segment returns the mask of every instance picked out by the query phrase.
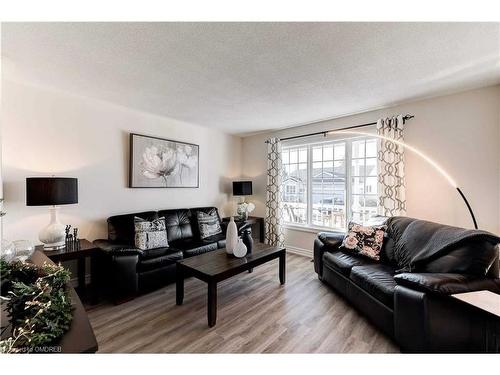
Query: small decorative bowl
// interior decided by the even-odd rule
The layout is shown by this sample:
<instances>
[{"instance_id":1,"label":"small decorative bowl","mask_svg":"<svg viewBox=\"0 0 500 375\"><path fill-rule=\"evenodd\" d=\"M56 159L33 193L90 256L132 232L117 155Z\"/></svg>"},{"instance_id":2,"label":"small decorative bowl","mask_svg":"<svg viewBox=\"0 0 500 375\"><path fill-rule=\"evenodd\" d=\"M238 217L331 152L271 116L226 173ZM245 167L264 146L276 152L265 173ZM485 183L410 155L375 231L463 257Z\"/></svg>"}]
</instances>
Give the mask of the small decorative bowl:
<instances>
[{"instance_id":1,"label":"small decorative bowl","mask_svg":"<svg viewBox=\"0 0 500 375\"><path fill-rule=\"evenodd\" d=\"M24 262L25 261L31 257L31 256L34 252L34 247L32 243L30 241L26 240L16 240L18 241L13 241L13 243L15 250L15 255L16 259Z\"/></svg>"},{"instance_id":2,"label":"small decorative bowl","mask_svg":"<svg viewBox=\"0 0 500 375\"><path fill-rule=\"evenodd\" d=\"M1 244L0 253L0 257L4 259L7 262L11 262L15 257L15 248L13 243L9 241L5 240L2 240Z\"/></svg>"}]
</instances>

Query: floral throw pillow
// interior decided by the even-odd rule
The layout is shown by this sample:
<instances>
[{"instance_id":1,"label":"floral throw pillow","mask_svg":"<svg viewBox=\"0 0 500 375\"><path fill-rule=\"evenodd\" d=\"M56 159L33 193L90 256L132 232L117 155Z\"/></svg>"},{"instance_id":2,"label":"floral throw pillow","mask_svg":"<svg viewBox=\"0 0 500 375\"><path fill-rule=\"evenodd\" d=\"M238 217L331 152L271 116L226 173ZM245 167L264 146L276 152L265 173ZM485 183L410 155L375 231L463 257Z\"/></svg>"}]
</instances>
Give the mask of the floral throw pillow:
<instances>
[{"instance_id":1,"label":"floral throw pillow","mask_svg":"<svg viewBox=\"0 0 500 375\"><path fill-rule=\"evenodd\" d=\"M343 240L341 247L353 252L358 255L365 256L374 260L379 261L380 259L380 252L383 244L384 234L387 228L385 225L369 226L364 226L351 221L348 226L348 230Z\"/></svg>"}]
</instances>

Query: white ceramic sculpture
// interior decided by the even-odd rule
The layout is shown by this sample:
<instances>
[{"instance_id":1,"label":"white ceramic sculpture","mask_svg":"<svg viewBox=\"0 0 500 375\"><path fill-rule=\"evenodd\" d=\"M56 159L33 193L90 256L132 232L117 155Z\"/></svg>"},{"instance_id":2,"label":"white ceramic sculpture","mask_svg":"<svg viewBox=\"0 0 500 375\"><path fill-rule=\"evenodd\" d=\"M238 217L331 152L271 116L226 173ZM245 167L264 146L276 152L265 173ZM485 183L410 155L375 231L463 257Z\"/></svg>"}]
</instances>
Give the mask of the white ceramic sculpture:
<instances>
[{"instance_id":1,"label":"white ceramic sculpture","mask_svg":"<svg viewBox=\"0 0 500 375\"><path fill-rule=\"evenodd\" d=\"M229 222L228 225L226 235L226 253L229 254L233 254L234 249L236 246L238 242L238 230L235 222L233 217L231 217Z\"/></svg>"},{"instance_id":2,"label":"white ceramic sculpture","mask_svg":"<svg viewBox=\"0 0 500 375\"><path fill-rule=\"evenodd\" d=\"M242 239L240 238L239 238L236 246L233 251L234 256L240 258L244 257L245 256L247 252L247 248Z\"/></svg>"}]
</instances>

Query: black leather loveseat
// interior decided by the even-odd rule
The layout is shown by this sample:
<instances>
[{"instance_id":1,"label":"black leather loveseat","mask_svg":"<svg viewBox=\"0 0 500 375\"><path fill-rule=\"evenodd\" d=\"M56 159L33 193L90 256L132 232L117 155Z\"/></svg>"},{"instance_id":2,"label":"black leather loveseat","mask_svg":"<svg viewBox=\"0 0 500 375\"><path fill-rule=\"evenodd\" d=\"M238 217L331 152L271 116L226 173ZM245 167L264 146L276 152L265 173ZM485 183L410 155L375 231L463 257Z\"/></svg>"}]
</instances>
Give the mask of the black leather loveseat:
<instances>
[{"instance_id":1,"label":"black leather loveseat","mask_svg":"<svg viewBox=\"0 0 500 375\"><path fill-rule=\"evenodd\" d=\"M314 245L314 268L320 280L329 285L365 315L378 327L397 342L403 352L466 352L497 351L498 347L491 348L492 343L486 343L490 326L477 311L452 298L451 294L481 290L488 290L500 294L499 263L499 238L486 232L478 231L466 231L462 229L410 218L395 217L385 220L388 227L378 262L351 254L339 247L344 237L343 233L319 233ZM449 243L437 251L437 246L445 240Z\"/></svg>"},{"instance_id":2,"label":"black leather loveseat","mask_svg":"<svg viewBox=\"0 0 500 375\"><path fill-rule=\"evenodd\" d=\"M200 211L220 218L217 208L213 207L201 207L188 209L174 209L155 211L148 211L114 216L107 218L108 230L108 239L100 239L93 241L104 253L100 265L102 277L108 293L115 302L119 302L132 298L138 293L150 290L167 284L175 280L175 263L179 260L225 247L225 225L220 221L223 232L202 240L199 233L196 212ZM135 232L134 227L134 216L150 221L160 217L165 217L167 235L169 246L155 249L143 250L135 248L134 241ZM240 231L245 228L241 227Z\"/></svg>"}]
</instances>

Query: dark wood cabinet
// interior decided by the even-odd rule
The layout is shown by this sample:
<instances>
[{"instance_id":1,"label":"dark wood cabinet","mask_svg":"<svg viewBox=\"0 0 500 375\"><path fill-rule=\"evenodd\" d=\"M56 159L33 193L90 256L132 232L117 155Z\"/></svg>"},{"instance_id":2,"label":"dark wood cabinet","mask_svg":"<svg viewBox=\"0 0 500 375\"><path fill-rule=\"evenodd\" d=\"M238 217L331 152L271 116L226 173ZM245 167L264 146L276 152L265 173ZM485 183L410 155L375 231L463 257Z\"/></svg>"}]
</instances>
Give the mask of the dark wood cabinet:
<instances>
[{"instance_id":1,"label":"dark wood cabinet","mask_svg":"<svg viewBox=\"0 0 500 375\"><path fill-rule=\"evenodd\" d=\"M55 263L74 260L77 260L77 273L78 283L77 292L81 299L88 300L89 304L94 304L98 302L98 279L99 257L101 254L101 250L91 242L85 239L80 239L79 245L73 244L62 249L51 251L46 251L43 249L43 245L36 246L35 250L39 251L45 255ZM91 276L90 290L87 290L86 279L86 257L90 258L90 278Z\"/></svg>"},{"instance_id":2,"label":"dark wood cabinet","mask_svg":"<svg viewBox=\"0 0 500 375\"><path fill-rule=\"evenodd\" d=\"M235 216L235 221L238 228L239 228L245 225L250 225L252 229L252 236L257 240L262 243L264 243L265 237L265 225L264 218L262 217L249 216L247 220L240 220ZM227 224L231 217L226 217L222 219L223 223Z\"/></svg>"},{"instance_id":3,"label":"dark wood cabinet","mask_svg":"<svg viewBox=\"0 0 500 375\"><path fill-rule=\"evenodd\" d=\"M500 353L500 295L486 290L454 294L450 296L469 307L473 312L471 316L475 317L473 323L476 331L481 333L483 337L484 351L491 353Z\"/></svg>"}]
</instances>

